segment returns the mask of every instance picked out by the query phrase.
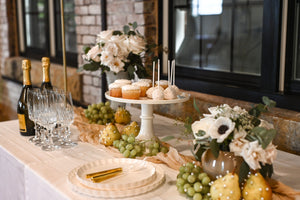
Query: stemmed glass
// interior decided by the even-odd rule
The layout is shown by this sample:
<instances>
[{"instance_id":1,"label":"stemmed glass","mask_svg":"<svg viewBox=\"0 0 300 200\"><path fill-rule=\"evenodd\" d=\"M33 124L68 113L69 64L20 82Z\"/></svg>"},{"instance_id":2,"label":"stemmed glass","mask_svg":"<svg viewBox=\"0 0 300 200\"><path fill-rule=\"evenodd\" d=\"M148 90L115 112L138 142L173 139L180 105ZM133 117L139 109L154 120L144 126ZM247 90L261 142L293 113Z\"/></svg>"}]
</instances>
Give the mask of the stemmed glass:
<instances>
[{"instance_id":1,"label":"stemmed glass","mask_svg":"<svg viewBox=\"0 0 300 200\"><path fill-rule=\"evenodd\" d=\"M58 108L56 102L55 93L52 91L47 90L42 92L41 97L39 104L41 111L39 115L39 122L40 122L42 126L46 128L46 132L45 137L46 135L46 140L43 142L46 143L42 146L42 150L48 151L52 151L58 148L58 147L54 145L52 135L52 133L57 121L57 114L58 116L57 110Z\"/></svg>"},{"instance_id":2,"label":"stemmed glass","mask_svg":"<svg viewBox=\"0 0 300 200\"><path fill-rule=\"evenodd\" d=\"M34 122L35 136L29 138L29 141L37 145L41 145L40 129L37 123L39 115L39 111L40 111L38 108L39 99L40 91L38 88L34 88L34 89L29 90L27 94L27 103L28 113L29 119L33 121Z\"/></svg>"},{"instance_id":3,"label":"stemmed glass","mask_svg":"<svg viewBox=\"0 0 300 200\"><path fill-rule=\"evenodd\" d=\"M61 108L62 122L61 120L63 128L62 131L63 137L62 141L61 146L66 148L67 147L72 147L77 145L77 143L72 141L70 138L71 132L70 127L74 120L74 112L73 105L72 96L70 92L62 92L64 93L60 93L62 102L60 105L63 107Z\"/></svg>"}]
</instances>

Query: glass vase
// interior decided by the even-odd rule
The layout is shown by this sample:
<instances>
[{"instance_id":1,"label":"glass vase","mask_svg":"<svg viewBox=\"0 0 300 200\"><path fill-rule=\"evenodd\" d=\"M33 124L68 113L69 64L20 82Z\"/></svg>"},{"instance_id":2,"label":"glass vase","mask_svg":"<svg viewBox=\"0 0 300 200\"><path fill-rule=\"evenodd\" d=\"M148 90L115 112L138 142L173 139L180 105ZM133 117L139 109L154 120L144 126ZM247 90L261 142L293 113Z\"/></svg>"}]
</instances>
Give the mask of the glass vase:
<instances>
[{"instance_id":1,"label":"glass vase","mask_svg":"<svg viewBox=\"0 0 300 200\"><path fill-rule=\"evenodd\" d=\"M208 174L211 179L214 180L216 179L216 176L222 175L222 176L226 175L227 171L229 172L233 172L233 171L238 174L240 166L243 160L242 157L236 156L235 156L233 152L231 152L219 151L219 155L218 158L215 157L210 149L207 149L203 154L201 160L203 171Z\"/></svg>"}]
</instances>

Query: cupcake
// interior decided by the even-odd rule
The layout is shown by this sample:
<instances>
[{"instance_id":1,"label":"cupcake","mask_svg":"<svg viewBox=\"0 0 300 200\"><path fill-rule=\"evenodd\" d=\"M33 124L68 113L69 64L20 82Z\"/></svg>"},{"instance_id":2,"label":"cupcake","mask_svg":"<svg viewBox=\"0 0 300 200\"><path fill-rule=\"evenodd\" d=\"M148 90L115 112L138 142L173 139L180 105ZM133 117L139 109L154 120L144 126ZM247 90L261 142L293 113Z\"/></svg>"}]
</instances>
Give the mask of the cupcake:
<instances>
[{"instance_id":1,"label":"cupcake","mask_svg":"<svg viewBox=\"0 0 300 200\"><path fill-rule=\"evenodd\" d=\"M139 79L138 82L146 82L150 84L151 85L152 84L152 80L150 79Z\"/></svg>"},{"instance_id":2,"label":"cupcake","mask_svg":"<svg viewBox=\"0 0 300 200\"><path fill-rule=\"evenodd\" d=\"M168 87L169 83L167 80L160 80L159 83L159 85L165 89ZM158 81L154 82L156 83L156 86L158 86Z\"/></svg>"},{"instance_id":3,"label":"cupcake","mask_svg":"<svg viewBox=\"0 0 300 200\"><path fill-rule=\"evenodd\" d=\"M139 99L141 91L140 87L135 85L126 85L122 86L122 98L129 99Z\"/></svg>"},{"instance_id":4,"label":"cupcake","mask_svg":"<svg viewBox=\"0 0 300 200\"><path fill-rule=\"evenodd\" d=\"M150 87L146 92L147 97L151 99L152 99L152 95L154 90L159 87L157 86L155 87ZM159 89L160 87L160 90L164 91L164 90L160 85Z\"/></svg>"},{"instance_id":5,"label":"cupcake","mask_svg":"<svg viewBox=\"0 0 300 200\"><path fill-rule=\"evenodd\" d=\"M131 80L123 79L118 79L113 82L116 83L124 85L128 85L132 83Z\"/></svg>"},{"instance_id":6,"label":"cupcake","mask_svg":"<svg viewBox=\"0 0 300 200\"><path fill-rule=\"evenodd\" d=\"M121 90L122 85L117 83L110 83L108 89L109 87L109 95L113 97L122 97L122 88Z\"/></svg>"},{"instance_id":7,"label":"cupcake","mask_svg":"<svg viewBox=\"0 0 300 200\"><path fill-rule=\"evenodd\" d=\"M164 98L164 89L163 91L162 87L155 87L154 91L153 89L152 98L154 100L163 100Z\"/></svg>"},{"instance_id":8,"label":"cupcake","mask_svg":"<svg viewBox=\"0 0 300 200\"><path fill-rule=\"evenodd\" d=\"M150 83L143 81L137 81L139 82L135 82L131 85L139 86L141 90L140 98L141 97L146 97L146 92L150 87Z\"/></svg>"}]
</instances>

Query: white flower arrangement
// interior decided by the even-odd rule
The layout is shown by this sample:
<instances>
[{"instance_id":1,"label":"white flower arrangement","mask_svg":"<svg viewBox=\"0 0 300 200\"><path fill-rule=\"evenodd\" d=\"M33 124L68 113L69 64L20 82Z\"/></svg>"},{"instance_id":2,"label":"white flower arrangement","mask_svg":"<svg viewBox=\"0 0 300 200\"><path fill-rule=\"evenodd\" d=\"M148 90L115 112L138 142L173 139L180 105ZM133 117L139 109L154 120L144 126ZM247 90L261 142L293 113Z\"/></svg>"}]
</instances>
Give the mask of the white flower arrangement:
<instances>
[{"instance_id":1,"label":"white flower arrangement","mask_svg":"<svg viewBox=\"0 0 300 200\"><path fill-rule=\"evenodd\" d=\"M273 125L263 120L258 118L261 113L267 111L269 107L274 107L276 103L268 98L263 96L263 101L266 105L259 104L253 108L248 112L240 107L236 106L232 108L226 104L214 107L210 107L209 110L210 114L203 114L203 118L198 121L193 122L191 125L191 129L195 139L195 149L199 151L195 153L195 157L200 160L202 153L207 149L211 149L216 158L220 150L233 152L237 156L242 157L248 170L259 170L263 168L269 172L266 173L272 173L272 164L277 155L276 146L271 143L276 134L276 130L274 129Z\"/></svg>"},{"instance_id":2,"label":"white flower arrangement","mask_svg":"<svg viewBox=\"0 0 300 200\"><path fill-rule=\"evenodd\" d=\"M82 57L87 63L82 66L78 71L84 70L95 71L101 68L103 72L107 71L111 71L117 73L124 71L128 72L130 78L134 78L134 71L140 78L146 76L146 71L141 59L145 56L145 53L148 49L148 47L145 39L136 29L138 25L135 21L133 24L125 25L123 31L115 30L109 30L103 31L98 34L96 40L96 44L92 48L88 47L84 48L85 53Z\"/></svg>"}]
</instances>

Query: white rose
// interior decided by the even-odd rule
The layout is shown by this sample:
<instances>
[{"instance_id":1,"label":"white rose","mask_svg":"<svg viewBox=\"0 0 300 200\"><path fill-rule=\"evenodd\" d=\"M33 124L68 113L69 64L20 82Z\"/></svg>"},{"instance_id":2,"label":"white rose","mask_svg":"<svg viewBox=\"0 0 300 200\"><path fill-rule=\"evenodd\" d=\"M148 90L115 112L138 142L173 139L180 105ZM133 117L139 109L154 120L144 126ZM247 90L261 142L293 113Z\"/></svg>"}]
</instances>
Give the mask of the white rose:
<instances>
[{"instance_id":1,"label":"white rose","mask_svg":"<svg viewBox=\"0 0 300 200\"><path fill-rule=\"evenodd\" d=\"M124 70L124 68L123 68L125 64L118 58L117 57L113 59L111 63L109 63L108 68L109 66L110 70L116 73L117 73Z\"/></svg>"},{"instance_id":2,"label":"white rose","mask_svg":"<svg viewBox=\"0 0 300 200\"><path fill-rule=\"evenodd\" d=\"M210 135L212 139L217 139L218 144L219 143L222 143L234 129L235 127L235 123L230 120L229 118L225 117L219 117L209 129L208 132L209 136Z\"/></svg>"},{"instance_id":3,"label":"white rose","mask_svg":"<svg viewBox=\"0 0 300 200\"><path fill-rule=\"evenodd\" d=\"M124 42L129 50L129 52L131 52L135 54L138 54L144 51L145 49L146 42L145 41L142 37L134 35L130 35Z\"/></svg>"},{"instance_id":4,"label":"white rose","mask_svg":"<svg viewBox=\"0 0 300 200\"><path fill-rule=\"evenodd\" d=\"M102 64L107 66L111 63L112 63L114 59L113 55L109 52L107 51L103 51L101 55L100 60Z\"/></svg>"},{"instance_id":5,"label":"white rose","mask_svg":"<svg viewBox=\"0 0 300 200\"><path fill-rule=\"evenodd\" d=\"M102 52L101 47L100 49L98 45L97 45L93 47L88 51L88 53L86 55L86 59L88 60L92 60L96 62L100 62L100 59L99 54L101 54L101 50Z\"/></svg>"},{"instance_id":6,"label":"white rose","mask_svg":"<svg viewBox=\"0 0 300 200\"><path fill-rule=\"evenodd\" d=\"M241 156L241 154L245 145L249 143L249 141L241 138L237 138L239 139L235 139L229 144L230 152L234 152L236 156Z\"/></svg>"},{"instance_id":7,"label":"white rose","mask_svg":"<svg viewBox=\"0 0 300 200\"><path fill-rule=\"evenodd\" d=\"M107 42L103 48L106 49L104 50L108 52L113 56L118 56L119 50L118 45L117 45L113 42Z\"/></svg>"},{"instance_id":8,"label":"white rose","mask_svg":"<svg viewBox=\"0 0 300 200\"><path fill-rule=\"evenodd\" d=\"M266 163L266 154L263 148L259 145L258 141L253 141L255 142L249 142L248 144L244 145L241 155L247 163L251 169L256 170L256 169L260 169L261 167L259 163L259 162Z\"/></svg>"},{"instance_id":9,"label":"white rose","mask_svg":"<svg viewBox=\"0 0 300 200\"><path fill-rule=\"evenodd\" d=\"M266 161L268 164L272 164L276 158L277 157L277 153L276 146L271 143L270 143L265 150L266 154Z\"/></svg>"},{"instance_id":10,"label":"white rose","mask_svg":"<svg viewBox=\"0 0 300 200\"><path fill-rule=\"evenodd\" d=\"M235 129L234 134L234 139L245 138L247 136L247 132L242 128L241 127L240 125L238 129Z\"/></svg>"},{"instance_id":11,"label":"white rose","mask_svg":"<svg viewBox=\"0 0 300 200\"><path fill-rule=\"evenodd\" d=\"M214 123L215 119L211 118L203 118L201 119L199 120L201 121L195 121L191 126L195 139L201 140L202 139L209 137L208 130ZM201 136L197 135L197 134L199 130L201 130L205 132L205 135Z\"/></svg>"},{"instance_id":12,"label":"white rose","mask_svg":"<svg viewBox=\"0 0 300 200\"><path fill-rule=\"evenodd\" d=\"M97 35L96 41L97 43L101 43L103 42L105 43L109 41L112 36L113 30L108 30L104 31L100 32L101 33Z\"/></svg>"}]
</instances>

